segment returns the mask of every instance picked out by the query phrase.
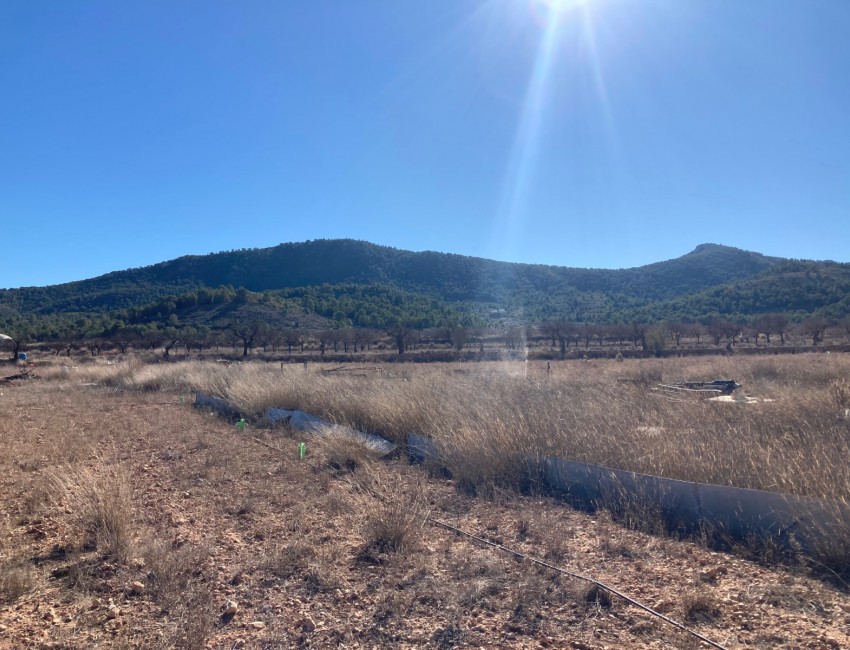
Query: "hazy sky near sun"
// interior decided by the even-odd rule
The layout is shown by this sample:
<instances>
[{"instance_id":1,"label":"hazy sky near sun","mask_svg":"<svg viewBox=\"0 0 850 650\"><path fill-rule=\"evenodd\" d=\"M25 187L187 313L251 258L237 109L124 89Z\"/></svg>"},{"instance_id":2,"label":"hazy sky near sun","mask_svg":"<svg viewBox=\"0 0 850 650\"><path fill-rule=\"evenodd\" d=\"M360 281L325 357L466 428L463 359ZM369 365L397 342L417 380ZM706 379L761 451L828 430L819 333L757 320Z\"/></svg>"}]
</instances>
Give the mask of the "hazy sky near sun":
<instances>
[{"instance_id":1,"label":"hazy sky near sun","mask_svg":"<svg viewBox=\"0 0 850 650\"><path fill-rule=\"evenodd\" d=\"M412 250L439 250L506 260L587 267L626 267L677 257L703 242L717 242L779 256L850 261L850 6L848 0L421 0L146 0L142 2L4 0L0 5L0 214L5 244L0 255L0 287L51 284L198 253L345 236Z\"/></svg>"}]
</instances>

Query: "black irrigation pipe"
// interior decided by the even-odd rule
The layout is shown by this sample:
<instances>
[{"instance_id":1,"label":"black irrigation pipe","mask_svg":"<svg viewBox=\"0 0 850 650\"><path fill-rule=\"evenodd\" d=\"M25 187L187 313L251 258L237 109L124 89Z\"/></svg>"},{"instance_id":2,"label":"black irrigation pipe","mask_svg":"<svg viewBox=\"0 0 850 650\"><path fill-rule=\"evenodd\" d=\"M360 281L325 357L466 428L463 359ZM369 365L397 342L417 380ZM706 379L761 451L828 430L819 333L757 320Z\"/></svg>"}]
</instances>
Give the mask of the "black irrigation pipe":
<instances>
[{"instance_id":1,"label":"black irrigation pipe","mask_svg":"<svg viewBox=\"0 0 850 650\"><path fill-rule=\"evenodd\" d=\"M492 547L519 558L568 576L589 582L623 599L630 604L693 636L712 647L721 650L726 650L723 646L703 636L697 632L656 611L609 585L585 575L573 572L522 553L468 532L449 524L428 516L426 520L433 524L444 528L473 540Z\"/></svg>"}]
</instances>

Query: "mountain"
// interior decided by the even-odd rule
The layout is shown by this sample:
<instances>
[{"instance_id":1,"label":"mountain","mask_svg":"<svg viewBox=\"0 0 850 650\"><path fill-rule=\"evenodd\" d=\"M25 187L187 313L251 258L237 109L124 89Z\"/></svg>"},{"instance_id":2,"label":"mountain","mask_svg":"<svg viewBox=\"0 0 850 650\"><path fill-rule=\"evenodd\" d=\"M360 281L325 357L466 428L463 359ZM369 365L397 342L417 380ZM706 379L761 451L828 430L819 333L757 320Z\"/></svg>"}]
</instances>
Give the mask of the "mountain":
<instances>
[{"instance_id":1,"label":"mountain","mask_svg":"<svg viewBox=\"0 0 850 650\"><path fill-rule=\"evenodd\" d=\"M355 240L320 240L279 245L271 248L232 251L200 256L186 256L151 266L114 272L92 279L45 287L29 287L0 291L0 302L26 313L97 312L142 305L170 293L175 295L202 287L234 286L258 291L311 286L345 284L386 284L413 292L430 294L449 301L502 302L518 291L530 290L548 293L628 293L645 300L657 300L699 291L733 280L751 277L778 262L777 258L706 243L683 257L632 269L616 270L574 268L510 263L465 256L433 252L411 252Z\"/></svg>"},{"instance_id":2,"label":"mountain","mask_svg":"<svg viewBox=\"0 0 850 650\"><path fill-rule=\"evenodd\" d=\"M0 324L19 317L48 319L67 314L86 318L115 317L126 321L161 320L173 314L179 319L199 322L212 318L208 299L198 294L222 287L231 302L236 288L266 294L266 306L281 311L315 314L329 320L373 327L400 317L425 326L438 318L535 322L551 317L582 321L653 320L731 315L739 319L766 312L818 313L838 318L849 314L850 266L842 263L791 261L715 244L702 244L683 257L628 269L590 269L511 263L439 252L413 252L347 239L288 243L269 248L231 251L199 256L187 256L146 267L114 272L92 279L58 285L0 290Z\"/></svg>"}]
</instances>

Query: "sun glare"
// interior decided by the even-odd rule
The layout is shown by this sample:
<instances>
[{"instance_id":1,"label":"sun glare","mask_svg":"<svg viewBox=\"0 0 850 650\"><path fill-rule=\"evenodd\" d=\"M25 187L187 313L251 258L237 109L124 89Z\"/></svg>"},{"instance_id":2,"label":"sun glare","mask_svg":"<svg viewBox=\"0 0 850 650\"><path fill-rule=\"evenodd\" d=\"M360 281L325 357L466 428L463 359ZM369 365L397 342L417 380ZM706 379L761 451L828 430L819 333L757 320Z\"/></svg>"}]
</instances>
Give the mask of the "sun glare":
<instances>
[{"instance_id":1,"label":"sun glare","mask_svg":"<svg viewBox=\"0 0 850 650\"><path fill-rule=\"evenodd\" d=\"M552 11L561 11L589 4L592 0L533 0L534 4L542 5Z\"/></svg>"}]
</instances>

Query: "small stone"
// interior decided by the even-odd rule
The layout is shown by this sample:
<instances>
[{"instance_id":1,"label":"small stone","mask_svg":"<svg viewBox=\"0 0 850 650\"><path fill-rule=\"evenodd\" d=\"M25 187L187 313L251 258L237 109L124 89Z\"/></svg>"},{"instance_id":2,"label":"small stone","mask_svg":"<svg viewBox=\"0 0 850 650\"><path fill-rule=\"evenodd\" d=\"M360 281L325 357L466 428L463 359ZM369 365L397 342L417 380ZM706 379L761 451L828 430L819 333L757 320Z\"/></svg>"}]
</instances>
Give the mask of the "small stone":
<instances>
[{"instance_id":1,"label":"small stone","mask_svg":"<svg viewBox=\"0 0 850 650\"><path fill-rule=\"evenodd\" d=\"M299 623L299 627L303 630L302 631L306 633L310 633L314 632L316 627L314 622L309 618L305 618Z\"/></svg>"},{"instance_id":2,"label":"small stone","mask_svg":"<svg viewBox=\"0 0 850 650\"><path fill-rule=\"evenodd\" d=\"M244 647L246 643L244 639L238 638L234 641L232 648L236 649Z\"/></svg>"},{"instance_id":3,"label":"small stone","mask_svg":"<svg viewBox=\"0 0 850 650\"><path fill-rule=\"evenodd\" d=\"M118 617L121 613L121 609L110 599L109 604L107 608L107 617L110 619L114 619Z\"/></svg>"},{"instance_id":4,"label":"small stone","mask_svg":"<svg viewBox=\"0 0 850 650\"><path fill-rule=\"evenodd\" d=\"M144 583L138 581L134 581L128 585L128 591L133 595L137 596L143 594L146 588Z\"/></svg>"},{"instance_id":5,"label":"small stone","mask_svg":"<svg viewBox=\"0 0 850 650\"><path fill-rule=\"evenodd\" d=\"M51 607L50 609L43 614L42 618L47 621L54 625L58 625L62 622L61 619Z\"/></svg>"},{"instance_id":6,"label":"small stone","mask_svg":"<svg viewBox=\"0 0 850 650\"><path fill-rule=\"evenodd\" d=\"M238 605L236 601L232 600L227 600L224 606L224 610L223 615L226 616L234 616L238 611Z\"/></svg>"},{"instance_id":7,"label":"small stone","mask_svg":"<svg viewBox=\"0 0 850 650\"><path fill-rule=\"evenodd\" d=\"M253 621L249 623L248 622L248 627L258 630L264 629L266 626L265 622L259 621Z\"/></svg>"}]
</instances>

